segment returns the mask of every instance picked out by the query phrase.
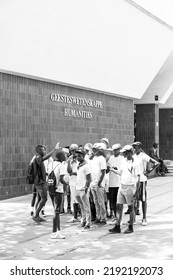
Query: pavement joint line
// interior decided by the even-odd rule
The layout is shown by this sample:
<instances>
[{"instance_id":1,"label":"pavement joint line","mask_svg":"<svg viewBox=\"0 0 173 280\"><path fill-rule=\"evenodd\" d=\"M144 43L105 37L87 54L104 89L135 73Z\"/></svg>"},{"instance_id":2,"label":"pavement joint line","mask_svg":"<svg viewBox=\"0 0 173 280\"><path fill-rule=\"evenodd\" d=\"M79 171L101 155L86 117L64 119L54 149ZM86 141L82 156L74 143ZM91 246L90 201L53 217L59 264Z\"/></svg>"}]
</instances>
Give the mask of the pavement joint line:
<instances>
[{"instance_id":1,"label":"pavement joint line","mask_svg":"<svg viewBox=\"0 0 173 280\"><path fill-rule=\"evenodd\" d=\"M148 198L148 200L149 200L162 196L164 193L164 195L170 193L172 193L173 191L173 190L169 190L171 191L164 192L158 195L151 197Z\"/></svg>"}]
</instances>

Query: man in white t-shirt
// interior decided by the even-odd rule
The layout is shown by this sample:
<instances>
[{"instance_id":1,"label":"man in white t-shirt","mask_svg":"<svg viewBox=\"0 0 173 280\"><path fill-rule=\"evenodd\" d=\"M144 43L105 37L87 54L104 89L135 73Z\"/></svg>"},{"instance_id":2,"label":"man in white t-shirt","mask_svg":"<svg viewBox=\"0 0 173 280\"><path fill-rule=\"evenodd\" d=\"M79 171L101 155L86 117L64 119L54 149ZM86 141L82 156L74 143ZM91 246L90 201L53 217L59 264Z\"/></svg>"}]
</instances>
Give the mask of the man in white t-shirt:
<instances>
[{"instance_id":1,"label":"man in white t-shirt","mask_svg":"<svg viewBox=\"0 0 173 280\"><path fill-rule=\"evenodd\" d=\"M86 162L85 157L85 151L82 149L77 149L76 152L78 161L77 174L76 193L76 198L80 205L81 209L81 213L82 217L81 222L81 226L85 228L83 229L88 229L90 228L91 218L91 214L89 198L89 188L91 180L91 172L89 164Z\"/></svg>"},{"instance_id":2,"label":"man in white t-shirt","mask_svg":"<svg viewBox=\"0 0 173 280\"><path fill-rule=\"evenodd\" d=\"M127 145L123 147L123 149L119 152L122 152L124 157L123 161L122 159L120 170L115 170L115 172L121 176L121 178L120 183L121 183L120 187L118 191L117 202L117 209L116 216L117 220L115 225L114 228L110 229L109 232L114 233L120 233L121 231L120 224L121 224L123 208L123 204L127 204L129 208L130 215L130 219L128 227L124 232L126 234L131 233L133 232L134 212L134 202L136 191L139 187L140 176L141 170L138 162L133 156L133 148L131 145Z\"/></svg>"},{"instance_id":3,"label":"man in white t-shirt","mask_svg":"<svg viewBox=\"0 0 173 280\"><path fill-rule=\"evenodd\" d=\"M114 155L111 155L107 163L107 171L109 174L109 194L110 206L110 210L114 210L113 211L116 218L116 211L117 197L118 191L120 184L120 175L117 174L113 171L115 170L119 170L121 165L121 162L123 158L120 154L121 145L119 143L112 146L113 154Z\"/></svg>"},{"instance_id":4,"label":"man in white t-shirt","mask_svg":"<svg viewBox=\"0 0 173 280\"><path fill-rule=\"evenodd\" d=\"M134 147L135 151L135 155L138 160L142 171L140 175L140 184L137 197L138 197L138 201L141 201L142 203L142 213L143 211L142 225L145 226L147 225L146 215L147 209L147 189L146 191L147 183L147 177L146 175L153 170L153 169L158 167L159 165L159 163L155 160L149 156L145 153L143 151L141 147L142 147L142 143L140 142L134 142L132 146ZM153 165L153 167L147 173L147 163L152 163Z\"/></svg>"},{"instance_id":5,"label":"man in white t-shirt","mask_svg":"<svg viewBox=\"0 0 173 280\"><path fill-rule=\"evenodd\" d=\"M96 210L96 217L95 223L97 223L101 225L105 225L106 223L106 217L105 198L105 184L106 164L106 159L105 159L103 150L107 147L104 143L95 143L93 146L94 157L91 162L91 181L92 179L91 185L91 189L93 196L94 201Z\"/></svg>"}]
</instances>

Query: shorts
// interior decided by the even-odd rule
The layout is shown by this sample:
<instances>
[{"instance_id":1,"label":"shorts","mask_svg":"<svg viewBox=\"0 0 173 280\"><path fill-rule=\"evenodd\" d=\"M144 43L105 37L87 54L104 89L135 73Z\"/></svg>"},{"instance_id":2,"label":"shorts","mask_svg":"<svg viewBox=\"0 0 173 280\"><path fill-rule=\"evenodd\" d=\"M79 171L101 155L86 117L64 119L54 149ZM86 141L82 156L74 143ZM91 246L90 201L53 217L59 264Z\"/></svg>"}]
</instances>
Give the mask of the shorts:
<instances>
[{"instance_id":1,"label":"shorts","mask_svg":"<svg viewBox=\"0 0 173 280\"><path fill-rule=\"evenodd\" d=\"M138 200L142 201L146 201L147 199L147 190L146 192L147 181L143 181L145 182L140 182L139 190L138 195Z\"/></svg>"},{"instance_id":2,"label":"shorts","mask_svg":"<svg viewBox=\"0 0 173 280\"><path fill-rule=\"evenodd\" d=\"M118 191L117 200L117 204L123 204L132 205L135 200L135 196L136 188L134 185L121 185Z\"/></svg>"},{"instance_id":3,"label":"shorts","mask_svg":"<svg viewBox=\"0 0 173 280\"><path fill-rule=\"evenodd\" d=\"M63 198L63 193L55 192L54 197L54 208L55 212L60 214L61 210L61 206Z\"/></svg>"}]
</instances>

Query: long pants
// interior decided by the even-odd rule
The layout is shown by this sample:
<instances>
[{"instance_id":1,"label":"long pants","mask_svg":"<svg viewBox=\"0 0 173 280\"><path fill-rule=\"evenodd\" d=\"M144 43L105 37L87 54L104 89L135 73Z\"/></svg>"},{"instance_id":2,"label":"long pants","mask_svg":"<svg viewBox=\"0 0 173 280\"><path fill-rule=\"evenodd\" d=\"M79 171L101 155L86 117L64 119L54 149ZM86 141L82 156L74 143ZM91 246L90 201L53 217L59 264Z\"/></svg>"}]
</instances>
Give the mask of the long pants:
<instances>
[{"instance_id":1,"label":"long pants","mask_svg":"<svg viewBox=\"0 0 173 280\"><path fill-rule=\"evenodd\" d=\"M36 185L36 188L38 193L41 198L41 199L36 210L35 216L38 217L41 210L45 204L47 200L47 185L46 183L44 184Z\"/></svg>"},{"instance_id":2,"label":"long pants","mask_svg":"<svg viewBox=\"0 0 173 280\"><path fill-rule=\"evenodd\" d=\"M97 186L95 186L91 189L94 201L96 210L96 215L97 219L101 221L105 221L106 220L106 216L105 199L105 189L101 187Z\"/></svg>"},{"instance_id":3,"label":"long pants","mask_svg":"<svg viewBox=\"0 0 173 280\"><path fill-rule=\"evenodd\" d=\"M89 192L88 190L86 194L85 191L86 190L80 190L76 192L76 199L80 205L81 209L81 213L82 217L81 223L85 223L86 225L90 225L91 221L91 213L89 199Z\"/></svg>"},{"instance_id":4,"label":"long pants","mask_svg":"<svg viewBox=\"0 0 173 280\"><path fill-rule=\"evenodd\" d=\"M111 187L113 188L109 188L109 197L110 205L110 209L114 211L115 218L116 216L116 209L117 201L118 187Z\"/></svg>"}]
</instances>

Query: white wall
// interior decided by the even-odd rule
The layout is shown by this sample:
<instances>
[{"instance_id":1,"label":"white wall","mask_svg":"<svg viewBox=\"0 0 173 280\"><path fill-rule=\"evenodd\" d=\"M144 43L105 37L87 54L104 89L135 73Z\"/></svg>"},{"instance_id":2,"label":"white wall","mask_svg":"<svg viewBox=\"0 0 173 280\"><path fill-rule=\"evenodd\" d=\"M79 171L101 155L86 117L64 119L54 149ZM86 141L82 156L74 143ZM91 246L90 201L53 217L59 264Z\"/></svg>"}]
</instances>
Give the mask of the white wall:
<instances>
[{"instance_id":1,"label":"white wall","mask_svg":"<svg viewBox=\"0 0 173 280\"><path fill-rule=\"evenodd\" d=\"M68 83L131 97L141 98L144 93L173 48L173 40L172 31L162 25L123 0L22 0L2 0L0 3L0 36L1 40L0 49L0 69L8 70L55 80L62 82Z\"/></svg>"}]
</instances>

